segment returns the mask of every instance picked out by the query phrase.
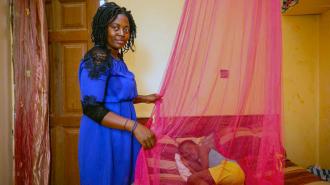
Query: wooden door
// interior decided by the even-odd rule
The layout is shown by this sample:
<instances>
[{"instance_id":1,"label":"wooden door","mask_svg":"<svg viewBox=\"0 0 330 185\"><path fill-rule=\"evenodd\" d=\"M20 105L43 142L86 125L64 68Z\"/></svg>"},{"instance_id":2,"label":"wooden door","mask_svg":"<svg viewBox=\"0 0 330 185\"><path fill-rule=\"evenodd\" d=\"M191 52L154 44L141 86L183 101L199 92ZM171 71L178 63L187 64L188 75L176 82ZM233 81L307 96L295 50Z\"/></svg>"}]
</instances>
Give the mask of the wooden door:
<instances>
[{"instance_id":1,"label":"wooden door","mask_svg":"<svg viewBox=\"0 0 330 185\"><path fill-rule=\"evenodd\" d=\"M81 59L84 54L92 45L90 37L92 17L93 17L99 4L99 0L46 0L46 12L49 31L49 49L50 71L50 116L51 138L51 185L79 185L78 155L78 141L80 118L82 113L81 109L79 88L78 83L78 67Z\"/></svg>"}]
</instances>

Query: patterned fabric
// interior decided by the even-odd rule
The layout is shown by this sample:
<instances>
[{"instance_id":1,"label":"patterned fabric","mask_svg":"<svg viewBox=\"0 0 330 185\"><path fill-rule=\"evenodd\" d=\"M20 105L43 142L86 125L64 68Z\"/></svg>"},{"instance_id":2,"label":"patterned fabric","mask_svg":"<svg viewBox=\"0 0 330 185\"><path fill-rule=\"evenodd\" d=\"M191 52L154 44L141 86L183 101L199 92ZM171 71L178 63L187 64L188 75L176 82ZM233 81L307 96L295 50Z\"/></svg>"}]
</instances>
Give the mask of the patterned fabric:
<instances>
[{"instance_id":1,"label":"patterned fabric","mask_svg":"<svg viewBox=\"0 0 330 185\"><path fill-rule=\"evenodd\" d=\"M105 75L106 71L110 68L111 64L111 60L106 60L109 54L108 55L108 51L103 49L99 47L94 47L85 55L84 59L85 63L84 64L84 68L88 70L89 77L93 79L97 79L98 78L102 75Z\"/></svg>"},{"instance_id":2,"label":"patterned fabric","mask_svg":"<svg viewBox=\"0 0 330 185\"><path fill-rule=\"evenodd\" d=\"M287 159L285 162L284 177L285 175L285 185L296 185L312 183L322 182L322 181L319 177L314 175L306 170L305 168L298 166L289 160Z\"/></svg>"},{"instance_id":3,"label":"patterned fabric","mask_svg":"<svg viewBox=\"0 0 330 185\"><path fill-rule=\"evenodd\" d=\"M309 166L307 170L317 176L319 176L322 180L329 181L330 183L330 170L324 169L319 168L321 167L315 166Z\"/></svg>"},{"instance_id":4,"label":"patterned fabric","mask_svg":"<svg viewBox=\"0 0 330 185\"><path fill-rule=\"evenodd\" d=\"M282 11L282 13L286 12L289 8L295 5L300 1L298 0L283 0Z\"/></svg>"},{"instance_id":5,"label":"patterned fabric","mask_svg":"<svg viewBox=\"0 0 330 185\"><path fill-rule=\"evenodd\" d=\"M15 82L14 89L14 108L15 116L13 141L14 143L14 154L15 158L13 167L15 176L12 177L16 185L24 185L28 184L43 185L48 185L50 180L51 163L49 111L49 69L50 67L47 55L47 50L48 46L47 37L48 30L46 22L47 20L45 11L46 7L44 0L34 0L28 1L16 0L12 0L10 4L11 6L13 45L12 53L13 61L13 81ZM6 103L12 100L6 100L2 97L2 104L8 106ZM4 76L1 76L2 86L4 86ZM0 34L5 35L5 30L2 29ZM8 66L1 65L2 68L8 69ZM4 6L1 11L7 11ZM12 91L5 90L5 94ZM2 135L2 140L6 138ZM10 1L1 1L8 3Z\"/></svg>"},{"instance_id":6,"label":"patterned fabric","mask_svg":"<svg viewBox=\"0 0 330 185\"><path fill-rule=\"evenodd\" d=\"M103 103L101 102L97 102L95 96L84 96L83 99L82 104L83 114L86 115L98 123L102 123L101 122L105 116L109 111L105 108Z\"/></svg>"}]
</instances>

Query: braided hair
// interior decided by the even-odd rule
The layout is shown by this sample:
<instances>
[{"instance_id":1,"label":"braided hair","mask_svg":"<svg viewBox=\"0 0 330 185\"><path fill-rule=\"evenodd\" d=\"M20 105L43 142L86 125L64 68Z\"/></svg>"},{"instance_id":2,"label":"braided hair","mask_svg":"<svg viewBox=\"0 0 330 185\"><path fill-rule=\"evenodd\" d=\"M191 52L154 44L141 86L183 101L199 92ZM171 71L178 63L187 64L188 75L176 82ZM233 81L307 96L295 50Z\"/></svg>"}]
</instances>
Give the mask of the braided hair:
<instances>
[{"instance_id":1,"label":"braided hair","mask_svg":"<svg viewBox=\"0 0 330 185\"><path fill-rule=\"evenodd\" d=\"M128 40L124 47L120 49L120 57L122 57L124 53L125 53L130 50L134 51L134 40L136 37L136 27L135 22L131 13L132 12L125 9L127 8L118 6L116 3L112 2L108 2L99 7L93 19L92 26L92 31L91 38L95 46L97 46L102 48L106 48L107 46L107 31L108 25L114 21L119 14L123 14L123 15L127 16L129 22L130 30L130 35Z\"/></svg>"}]
</instances>

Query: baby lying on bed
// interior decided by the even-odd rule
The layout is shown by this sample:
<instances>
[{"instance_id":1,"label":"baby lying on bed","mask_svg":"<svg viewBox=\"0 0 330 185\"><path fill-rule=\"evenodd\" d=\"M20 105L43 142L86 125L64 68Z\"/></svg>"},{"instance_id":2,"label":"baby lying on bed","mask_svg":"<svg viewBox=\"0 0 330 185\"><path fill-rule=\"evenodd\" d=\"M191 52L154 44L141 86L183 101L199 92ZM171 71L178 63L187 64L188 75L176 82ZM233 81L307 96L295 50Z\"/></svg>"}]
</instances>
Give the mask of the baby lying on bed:
<instances>
[{"instance_id":1,"label":"baby lying on bed","mask_svg":"<svg viewBox=\"0 0 330 185\"><path fill-rule=\"evenodd\" d=\"M181 176L186 180L188 185L209 185L213 184L220 185L243 185L245 176L244 177L244 173L238 164L234 161L228 160L220 154L217 151L206 146L196 144L193 140L185 140L179 144L178 151L180 153L175 155L175 159Z\"/></svg>"}]
</instances>

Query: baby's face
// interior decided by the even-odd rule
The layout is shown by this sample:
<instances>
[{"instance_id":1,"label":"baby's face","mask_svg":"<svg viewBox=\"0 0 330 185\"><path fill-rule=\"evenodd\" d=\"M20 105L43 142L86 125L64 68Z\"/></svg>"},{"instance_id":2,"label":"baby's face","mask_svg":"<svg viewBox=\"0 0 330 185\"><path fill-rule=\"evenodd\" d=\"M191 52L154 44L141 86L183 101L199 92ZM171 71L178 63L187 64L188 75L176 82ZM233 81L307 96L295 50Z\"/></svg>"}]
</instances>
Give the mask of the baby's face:
<instances>
[{"instance_id":1,"label":"baby's face","mask_svg":"<svg viewBox=\"0 0 330 185\"><path fill-rule=\"evenodd\" d=\"M180 154L184 159L192 161L195 161L199 159L199 153L197 144L190 143L186 143L182 146L181 147Z\"/></svg>"}]
</instances>

